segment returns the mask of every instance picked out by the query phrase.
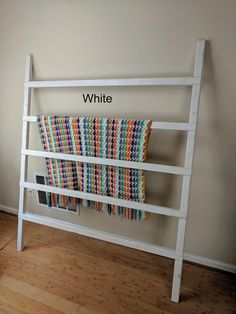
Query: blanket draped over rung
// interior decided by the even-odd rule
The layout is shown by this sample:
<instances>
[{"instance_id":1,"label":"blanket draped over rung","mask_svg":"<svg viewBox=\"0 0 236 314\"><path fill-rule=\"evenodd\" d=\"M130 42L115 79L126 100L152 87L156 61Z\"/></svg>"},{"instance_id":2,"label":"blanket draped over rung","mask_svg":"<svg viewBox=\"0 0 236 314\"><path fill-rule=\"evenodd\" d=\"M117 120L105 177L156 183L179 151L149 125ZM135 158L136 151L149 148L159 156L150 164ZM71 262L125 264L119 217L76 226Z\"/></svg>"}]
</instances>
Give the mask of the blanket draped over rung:
<instances>
[{"instance_id":1,"label":"blanket draped over rung","mask_svg":"<svg viewBox=\"0 0 236 314\"><path fill-rule=\"evenodd\" d=\"M50 116L40 115L37 119L42 143L45 151L50 152L115 159L140 162L146 160L148 142L151 128L151 120L145 120L122 119L100 118L81 117L59 116ZM134 169L83 162L77 162L58 159L46 158L47 171L48 171L49 184L53 186L113 197L140 202L145 202L145 191L144 170ZM80 202L85 207L89 207L134 220L141 220L148 217L148 213L139 210L87 200L81 200L70 197L48 193L48 206L68 208L67 207Z\"/></svg>"}]
</instances>

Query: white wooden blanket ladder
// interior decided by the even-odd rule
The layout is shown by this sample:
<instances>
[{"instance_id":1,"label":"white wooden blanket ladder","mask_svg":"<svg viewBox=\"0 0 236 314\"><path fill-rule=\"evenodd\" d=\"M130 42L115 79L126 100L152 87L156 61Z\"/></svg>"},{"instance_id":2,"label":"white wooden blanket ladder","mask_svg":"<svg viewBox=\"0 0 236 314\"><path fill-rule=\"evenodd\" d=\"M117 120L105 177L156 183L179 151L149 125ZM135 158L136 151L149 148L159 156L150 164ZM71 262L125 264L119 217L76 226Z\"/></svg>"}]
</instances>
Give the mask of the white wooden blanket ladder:
<instances>
[{"instance_id":1,"label":"white wooden blanket ladder","mask_svg":"<svg viewBox=\"0 0 236 314\"><path fill-rule=\"evenodd\" d=\"M23 226L24 221L29 221L57 228L102 240L170 258L175 259L172 289L171 300L177 302L179 301L184 249L184 243L190 186L196 129L197 124L198 110L205 45L205 40L197 40L194 75L189 77L136 78L124 79L71 80L61 81L34 81L32 73L32 56L28 55L26 59L24 94L23 123L22 138L21 163L19 205L17 250L23 250ZM84 86L88 87L103 86L142 86L161 85L192 86L192 91L189 120L188 123L158 122L152 122L152 129L182 130L187 132L187 141L184 167L170 166L151 163L133 162L93 157L80 156L32 150L28 148L29 127L29 123L38 121L36 116L30 116L31 94L31 88L68 87L80 87ZM180 209L171 208L149 204L145 204L116 198L88 193L50 186L27 182L27 166L28 156L45 157L77 161L85 161L89 163L106 164L117 166L167 173L182 175L183 179L181 196ZM175 250L144 242L131 239L102 231L31 213L25 210L25 193L27 188L85 199L96 201L147 211L154 213L179 218L176 246Z\"/></svg>"}]
</instances>

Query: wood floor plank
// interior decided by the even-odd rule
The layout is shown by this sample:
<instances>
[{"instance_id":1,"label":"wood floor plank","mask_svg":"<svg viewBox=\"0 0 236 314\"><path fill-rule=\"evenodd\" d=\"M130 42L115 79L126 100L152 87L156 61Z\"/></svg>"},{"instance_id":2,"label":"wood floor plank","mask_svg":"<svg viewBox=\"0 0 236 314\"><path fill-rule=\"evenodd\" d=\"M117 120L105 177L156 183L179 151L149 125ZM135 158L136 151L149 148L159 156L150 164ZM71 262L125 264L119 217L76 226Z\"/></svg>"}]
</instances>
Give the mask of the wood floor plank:
<instances>
[{"instance_id":1,"label":"wood floor plank","mask_svg":"<svg viewBox=\"0 0 236 314\"><path fill-rule=\"evenodd\" d=\"M17 292L15 287L8 287L0 284L0 294L1 298L0 301L1 307L4 303L3 309L5 305L6 310L11 312L12 313L32 313L36 312L36 308L38 314L42 314L46 313L51 314L55 314L64 313L54 310L53 308L49 307L44 304L41 303L36 300L31 299L30 297L26 296L21 292ZM17 282L16 285L17 287Z\"/></svg>"},{"instance_id":2,"label":"wood floor plank","mask_svg":"<svg viewBox=\"0 0 236 314\"><path fill-rule=\"evenodd\" d=\"M0 262L0 313L50 313L113 314L161 313L165 314L176 313L186 314L213 313L236 313L236 281L234 275L189 263L184 263L181 303L177 304L170 301L170 296L173 267L173 260L138 251L71 233L31 223L26 223L25 234L26 249L22 252L16 252L16 241L17 219L13 216L0 213Z\"/></svg>"}]
</instances>

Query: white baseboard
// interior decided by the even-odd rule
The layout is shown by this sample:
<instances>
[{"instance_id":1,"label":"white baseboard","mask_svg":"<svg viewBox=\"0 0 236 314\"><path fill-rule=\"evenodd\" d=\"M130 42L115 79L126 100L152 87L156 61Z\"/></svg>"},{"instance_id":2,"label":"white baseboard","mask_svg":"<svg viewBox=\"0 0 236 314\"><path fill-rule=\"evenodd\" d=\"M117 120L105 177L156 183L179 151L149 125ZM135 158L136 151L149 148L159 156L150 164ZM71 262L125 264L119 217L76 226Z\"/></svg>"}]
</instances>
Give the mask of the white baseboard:
<instances>
[{"instance_id":1,"label":"white baseboard","mask_svg":"<svg viewBox=\"0 0 236 314\"><path fill-rule=\"evenodd\" d=\"M12 214L17 215L18 215L18 209L17 209L3 205L0 205L0 211L1 211Z\"/></svg>"},{"instance_id":2,"label":"white baseboard","mask_svg":"<svg viewBox=\"0 0 236 314\"><path fill-rule=\"evenodd\" d=\"M236 265L231 264L216 260L210 259L205 257L193 255L192 254L184 253L184 260L207 266L218 269L236 274Z\"/></svg>"},{"instance_id":3,"label":"white baseboard","mask_svg":"<svg viewBox=\"0 0 236 314\"><path fill-rule=\"evenodd\" d=\"M186 253L184 255L184 260L207 266L218 269L236 274L236 265L231 264L223 262L216 260L211 259L204 257L194 255ZM16 215L18 215L18 210L14 208L2 205L0 205L0 211Z\"/></svg>"}]
</instances>

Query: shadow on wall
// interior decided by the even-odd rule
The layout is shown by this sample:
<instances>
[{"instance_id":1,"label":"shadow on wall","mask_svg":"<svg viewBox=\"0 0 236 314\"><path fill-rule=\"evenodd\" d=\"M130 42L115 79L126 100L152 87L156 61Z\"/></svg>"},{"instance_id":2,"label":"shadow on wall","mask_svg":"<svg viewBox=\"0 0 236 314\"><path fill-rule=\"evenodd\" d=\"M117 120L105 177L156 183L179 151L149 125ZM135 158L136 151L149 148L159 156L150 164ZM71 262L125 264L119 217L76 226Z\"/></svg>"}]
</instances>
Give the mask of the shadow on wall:
<instances>
[{"instance_id":1,"label":"shadow on wall","mask_svg":"<svg viewBox=\"0 0 236 314\"><path fill-rule=\"evenodd\" d=\"M230 82L225 82L226 86L222 86L218 84L218 78L221 73L215 73L214 56L217 52L214 46L214 41L207 41L203 77L204 82L203 87L203 94L205 98L206 109L206 117L202 117L202 129L208 128L207 133L208 135L204 142L208 150L213 150L214 154L214 166L215 176L218 176L217 180L221 186L220 195L217 196L220 203L217 212L211 210L212 219L217 219L217 223L222 226L222 230L230 230L231 226L234 234L230 235L231 239L236 239L236 229L233 224L236 218L235 213L236 199L235 186L236 168L235 164L236 156L235 131L234 130L235 126L234 117L231 118L231 104L226 102L230 100L224 99L224 93L230 92ZM222 241L228 241L229 237L229 233L221 233ZM236 251L236 243L234 240L235 246L235 253ZM216 198L217 190L214 195Z\"/></svg>"},{"instance_id":2,"label":"shadow on wall","mask_svg":"<svg viewBox=\"0 0 236 314\"><path fill-rule=\"evenodd\" d=\"M186 132L182 131L159 131L156 137L154 137L157 144L159 148L155 150L150 149L148 161L166 165L180 166L184 165L184 156L182 156L185 148ZM147 173L147 198L152 200L156 200L154 203L158 200L158 204L163 206L167 206L179 208L179 198L175 201L174 195L176 191L177 185L177 181L182 181L182 176L175 175L150 172L151 173ZM166 145L166 148L162 152L161 147ZM150 144L149 148L153 146Z\"/></svg>"}]
</instances>

